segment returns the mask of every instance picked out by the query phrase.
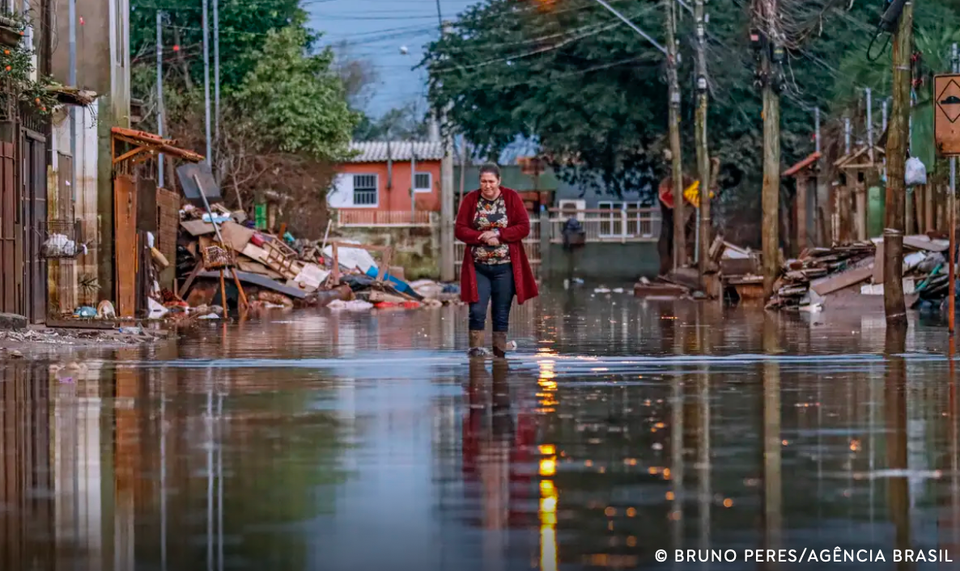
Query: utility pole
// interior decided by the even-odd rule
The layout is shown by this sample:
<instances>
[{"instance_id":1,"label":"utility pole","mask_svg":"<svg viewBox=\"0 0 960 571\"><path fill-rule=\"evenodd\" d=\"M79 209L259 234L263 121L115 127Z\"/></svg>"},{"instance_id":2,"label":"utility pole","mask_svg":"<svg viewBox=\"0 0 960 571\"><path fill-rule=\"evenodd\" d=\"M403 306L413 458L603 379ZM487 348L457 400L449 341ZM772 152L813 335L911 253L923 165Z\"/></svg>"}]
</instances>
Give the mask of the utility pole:
<instances>
[{"instance_id":1,"label":"utility pole","mask_svg":"<svg viewBox=\"0 0 960 571\"><path fill-rule=\"evenodd\" d=\"M69 26L68 38L69 46L69 61L68 82L70 87L78 88L77 73L77 27L76 0L69 0L68 10ZM79 162L77 155L77 106L69 106L68 110L70 117L70 136L71 170L69 181L75 197L79 197L83 190L77 187L76 174Z\"/></svg>"},{"instance_id":2,"label":"utility pole","mask_svg":"<svg viewBox=\"0 0 960 571\"><path fill-rule=\"evenodd\" d=\"M206 158L207 163L212 167L211 117L210 92L209 32L208 13L208 0L202 0L202 28L203 38L202 42L203 48L204 74L205 112Z\"/></svg>"},{"instance_id":3,"label":"utility pole","mask_svg":"<svg viewBox=\"0 0 960 571\"><path fill-rule=\"evenodd\" d=\"M213 142L215 147L219 153L220 133L220 83L221 79L220 68L219 35L219 17L218 12L219 0L213 0L213 32L214 54L214 135Z\"/></svg>"},{"instance_id":4,"label":"utility pole","mask_svg":"<svg viewBox=\"0 0 960 571\"><path fill-rule=\"evenodd\" d=\"M780 109L779 84L782 77L780 68L783 57L783 48L780 44L777 28L777 0L759 0L763 34L767 44L761 48L761 70L763 103L764 167L762 194L762 243L764 300L772 297L774 284L779 273L779 202L780 180Z\"/></svg>"},{"instance_id":5,"label":"utility pole","mask_svg":"<svg viewBox=\"0 0 960 571\"><path fill-rule=\"evenodd\" d=\"M866 241L868 238L868 227L869 218L867 210L868 206L867 194L869 189L875 182L873 175L873 170L871 169L863 185L858 185L857 191L858 229L857 237L858 241ZM865 88L866 110L866 122L868 155L871 166L875 164L874 134L873 127L872 90L869 88Z\"/></svg>"},{"instance_id":6,"label":"utility pole","mask_svg":"<svg viewBox=\"0 0 960 571\"><path fill-rule=\"evenodd\" d=\"M949 266L948 307L948 318L949 332L952 337L955 332L956 294L956 223L957 219L956 202L956 184L957 166L956 157L951 157L949 161L950 171L950 184L948 200L950 233L949 240L949 257L948 262ZM951 58L952 71L956 73L960 72L960 52L958 52L958 44L952 44Z\"/></svg>"},{"instance_id":7,"label":"utility pole","mask_svg":"<svg viewBox=\"0 0 960 571\"><path fill-rule=\"evenodd\" d=\"M686 261L686 218L684 214L683 178L680 135L679 126L679 111L681 98L678 80L678 54L676 38L675 0L663 0L665 8L667 52L667 67L669 87L669 133L672 167L674 213L674 246L673 265L675 270L682 268Z\"/></svg>"},{"instance_id":8,"label":"utility pole","mask_svg":"<svg viewBox=\"0 0 960 571\"><path fill-rule=\"evenodd\" d=\"M712 233L710 193L712 185L707 124L708 118L708 86L705 47L705 33L706 19L703 0L694 0L694 16L696 28L696 57L698 100L696 115L696 135L697 159L700 182L700 243L698 260L701 288L706 288L706 274L709 269L709 258L708 253L711 245Z\"/></svg>"},{"instance_id":9,"label":"utility pole","mask_svg":"<svg viewBox=\"0 0 960 571\"><path fill-rule=\"evenodd\" d=\"M157 41L156 45L157 87L157 133L162 138L164 134L163 124L164 120L163 89L163 75L162 60L163 56L162 31L162 12L158 10L156 16L156 25ZM158 183L160 188L164 188L164 154L159 152L158 159Z\"/></svg>"},{"instance_id":10,"label":"utility pole","mask_svg":"<svg viewBox=\"0 0 960 571\"><path fill-rule=\"evenodd\" d=\"M824 206L827 202L824 198L825 194L822 183L822 158L817 161L818 167L816 171L816 210L813 215L813 221L825 221L822 215L824 212ZM819 154L822 152L821 139L821 110L816 106L814 119L815 123L815 152ZM829 236L823 235L824 225L815 222L815 227L814 235L820 237L817 241L817 245L823 245L829 241Z\"/></svg>"},{"instance_id":11,"label":"utility pole","mask_svg":"<svg viewBox=\"0 0 960 571\"><path fill-rule=\"evenodd\" d=\"M886 153L888 173L886 192L884 243L884 306L888 324L906 324L906 312L902 280L903 264L903 242L906 188L905 181L905 166L908 149L908 129L910 109L911 65L914 0L909 0L904 7L894 38L892 56L892 90L893 100L889 124Z\"/></svg>"},{"instance_id":12,"label":"utility pole","mask_svg":"<svg viewBox=\"0 0 960 571\"><path fill-rule=\"evenodd\" d=\"M442 111L441 120L441 135L444 146L444 153L441 165L441 282L451 282L455 280L454 221L455 217L454 206L453 163L453 127L448 124L449 106ZM441 32L444 36L450 32L450 25L441 22ZM440 17L440 4L437 0L438 17Z\"/></svg>"}]
</instances>

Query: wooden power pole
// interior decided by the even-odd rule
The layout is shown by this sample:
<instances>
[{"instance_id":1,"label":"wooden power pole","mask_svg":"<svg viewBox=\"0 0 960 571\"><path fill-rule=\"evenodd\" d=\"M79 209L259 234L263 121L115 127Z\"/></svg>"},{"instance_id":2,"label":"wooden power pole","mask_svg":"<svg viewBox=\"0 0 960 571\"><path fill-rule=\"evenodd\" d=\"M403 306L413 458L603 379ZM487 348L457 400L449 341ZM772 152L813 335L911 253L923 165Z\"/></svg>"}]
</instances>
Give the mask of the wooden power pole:
<instances>
[{"instance_id":1,"label":"wooden power pole","mask_svg":"<svg viewBox=\"0 0 960 571\"><path fill-rule=\"evenodd\" d=\"M700 219L699 274L701 287L706 289L706 274L708 270L709 252L712 238L711 233L712 226L710 213L711 171L707 133L708 97L708 87L705 45L706 23L704 7L704 0L695 0L694 9L694 16L696 28L696 67L698 96L696 114L696 140L697 160L700 185Z\"/></svg>"},{"instance_id":2,"label":"wooden power pole","mask_svg":"<svg viewBox=\"0 0 960 571\"><path fill-rule=\"evenodd\" d=\"M674 241L673 266L675 270L685 266L686 259L686 217L684 213L683 180L680 133L679 127L680 95L677 66L676 17L676 0L663 0L665 8L667 51L667 67L669 87L669 130L672 170L674 213Z\"/></svg>"},{"instance_id":3,"label":"wooden power pole","mask_svg":"<svg viewBox=\"0 0 960 571\"><path fill-rule=\"evenodd\" d=\"M903 262L903 241L906 199L905 166L909 145L908 136L909 130L910 94L912 77L910 60L912 47L913 13L914 0L906 2L894 37L892 57L892 108L889 122L886 155L888 173L886 192L884 243L884 306L888 324L901 324L906 322L906 312L902 280Z\"/></svg>"},{"instance_id":4,"label":"wooden power pole","mask_svg":"<svg viewBox=\"0 0 960 571\"><path fill-rule=\"evenodd\" d=\"M768 300L772 295L775 282L779 272L779 203L780 181L780 99L778 91L780 78L783 48L779 41L777 26L777 0L760 0L760 12L763 34L767 40L761 51L761 60L763 112L763 145L762 226L763 277L764 299Z\"/></svg>"}]
</instances>

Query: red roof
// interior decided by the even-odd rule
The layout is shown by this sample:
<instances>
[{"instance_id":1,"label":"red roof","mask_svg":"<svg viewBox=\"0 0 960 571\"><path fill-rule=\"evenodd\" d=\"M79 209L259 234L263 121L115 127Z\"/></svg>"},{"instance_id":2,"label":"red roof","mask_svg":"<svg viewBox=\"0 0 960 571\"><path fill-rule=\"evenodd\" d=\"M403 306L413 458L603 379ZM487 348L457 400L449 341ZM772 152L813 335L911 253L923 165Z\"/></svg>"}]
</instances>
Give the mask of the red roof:
<instances>
[{"instance_id":1,"label":"red roof","mask_svg":"<svg viewBox=\"0 0 960 571\"><path fill-rule=\"evenodd\" d=\"M812 165L822 157L821 153L817 152L814 152L806 158L801 161L783 173L783 177L791 177L796 175L796 174Z\"/></svg>"}]
</instances>

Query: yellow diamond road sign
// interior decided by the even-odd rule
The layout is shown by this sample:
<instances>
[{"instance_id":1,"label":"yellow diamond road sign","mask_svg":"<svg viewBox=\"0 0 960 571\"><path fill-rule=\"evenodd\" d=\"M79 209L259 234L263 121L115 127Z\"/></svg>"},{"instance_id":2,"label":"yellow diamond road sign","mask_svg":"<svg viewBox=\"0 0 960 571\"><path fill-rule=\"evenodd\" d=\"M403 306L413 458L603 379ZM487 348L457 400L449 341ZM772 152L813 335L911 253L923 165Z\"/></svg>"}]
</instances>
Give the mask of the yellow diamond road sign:
<instances>
[{"instance_id":1,"label":"yellow diamond road sign","mask_svg":"<svg viewBox=\"0 0 960 571\"><path fill-rule=\"evenodd\" d=\"M936 75L934 83L935 107L935 137L937 149L941 156L960 156L960 74Z\"/></svg>"}]
</instances>

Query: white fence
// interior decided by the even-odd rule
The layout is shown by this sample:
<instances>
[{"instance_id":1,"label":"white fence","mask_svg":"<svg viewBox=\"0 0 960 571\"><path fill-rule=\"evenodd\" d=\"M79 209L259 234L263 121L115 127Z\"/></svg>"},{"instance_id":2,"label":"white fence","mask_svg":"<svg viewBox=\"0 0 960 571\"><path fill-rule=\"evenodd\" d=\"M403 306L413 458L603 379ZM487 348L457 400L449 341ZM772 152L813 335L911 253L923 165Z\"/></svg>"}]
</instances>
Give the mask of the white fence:
<instances>
[{"instance_id":1,"label":"white fence","mask_svg":"<svg viewBox=\"0 0 960 571\"><path fill-rule=\"evenodd\" d=\"M576 218L582 225L586 235L586 242L646 242L659 240L661 219L659 208L651 208L614 210L608 209L586 209L578 210L566 208L562 209L550 209L551 241L555 243L563 243L562 229L570 218Z\"/></svg>"},{"instance_id":2,"label":"white fence","mask_svg":"<svg viewBox=\"0 0 960 571\"><path fill-rule=\"evenodd\" d=\"M428 211L386 211L371 209L367 210L337 210L337 226L342 227L419 227L432 225L436 214Z\"/></svg>"},{"instance_id":3,"label":"white fence","mask_svg":"<svg viewBox=\"0 0 960 571\"><path fill-rule=\"evenodd\" d=\"M539 220L535 219L531 219L531 230L529 235L523 242L525 251L532 269L535 273L541 263L541 225ZM465 250L465 244L459 241L455 241L455 263L458 275L462 263Z\"/></svg>"},{"instance_id":4,"label":"white fence","mask_svg":"<svg viewBox=\"0 0 960 571\"><path fill-rule=\"evenodd\" d=\"M586 234L586 243L614 243L655 242L659 239L661 222L660 211L656 208L627 209L623 210L554 208L549 210L547 219L539 217L535 214L531 215L531 233L524 241L524 247L530 263L535 271L539 268L542 258L541 246L543 237L554 244L563 242L563 229L570 217L579 220ZM423 211L381 211L372 210L338 210L337 215L337 227L366 227L370 228L409 227L430 227L440 223L438 213ZM465 250L465 243L455 241L455 264L459 273ZM548 232L547 236L542 236L542 232Z\"/></svg>"}]
</instances>

